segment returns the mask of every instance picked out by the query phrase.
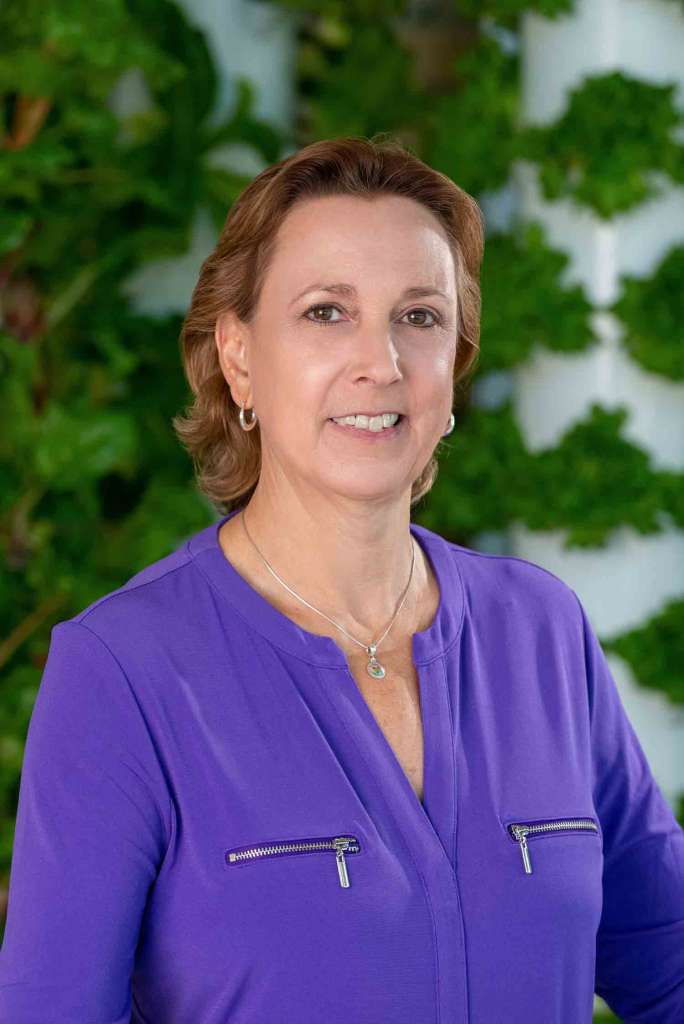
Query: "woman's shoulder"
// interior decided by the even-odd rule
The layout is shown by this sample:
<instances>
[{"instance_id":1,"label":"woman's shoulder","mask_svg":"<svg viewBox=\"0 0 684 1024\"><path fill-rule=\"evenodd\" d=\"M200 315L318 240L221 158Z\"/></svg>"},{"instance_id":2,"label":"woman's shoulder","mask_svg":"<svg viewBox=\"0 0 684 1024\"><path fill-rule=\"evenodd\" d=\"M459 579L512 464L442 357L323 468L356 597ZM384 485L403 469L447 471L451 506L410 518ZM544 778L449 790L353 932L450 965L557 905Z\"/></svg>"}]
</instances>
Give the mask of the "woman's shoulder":
<instances>
[{"instance_id":1,"label":"woman's shoulder","mask_svg":"<svg viewBox=\"0 0 684 1024\"><path fill-rule=\"evenodd\" d=\"M579 598L569 583L547 567L526 558L514 554L487 552L470 548L447 540L446 543L455 561L462 580L466 596L482 608L483 603L494 604L511 609L518 609L525 615L538 614L568 621L575 629L580 621Z\"/></svg>"},{"instance_id":2,"label":"woman's shoulder","mask_svg":"<svg viewBox=\"0 0 684 1024\"><path fill-rule=\"evenodd\" d=\"M190 542L200 534L193 534L169 553L149 563L133 573L117 587L102 594L64 621L79 624L98 637L112 652L149 650L172 637L180 637L192 619L191 611L198 606L201 591L206 589L203 578L193 571L193 555Z\"/></svg>"}]
</instances>

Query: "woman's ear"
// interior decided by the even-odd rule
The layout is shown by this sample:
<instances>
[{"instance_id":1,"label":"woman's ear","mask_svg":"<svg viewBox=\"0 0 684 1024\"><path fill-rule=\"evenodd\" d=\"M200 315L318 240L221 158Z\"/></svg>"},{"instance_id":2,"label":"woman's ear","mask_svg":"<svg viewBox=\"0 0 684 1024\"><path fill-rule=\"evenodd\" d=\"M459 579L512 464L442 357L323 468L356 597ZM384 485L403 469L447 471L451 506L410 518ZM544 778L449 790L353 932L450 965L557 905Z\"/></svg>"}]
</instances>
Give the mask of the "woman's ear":
<instances>
[{"instance_id":1,"label":"woman's ear","mask_svg":"<svg viewBox=\"0 0 684 1024\"><path fill-rule=\"evenodd\" d=\"M248 351L249 351L248 326L240 320L233 309L222 312L218 317L215 326L214 335L220 368L231 390L233 397L237 404L243 402L248 405L250 400L248 392L249 382Z\"/></svg>"}]
</instances>

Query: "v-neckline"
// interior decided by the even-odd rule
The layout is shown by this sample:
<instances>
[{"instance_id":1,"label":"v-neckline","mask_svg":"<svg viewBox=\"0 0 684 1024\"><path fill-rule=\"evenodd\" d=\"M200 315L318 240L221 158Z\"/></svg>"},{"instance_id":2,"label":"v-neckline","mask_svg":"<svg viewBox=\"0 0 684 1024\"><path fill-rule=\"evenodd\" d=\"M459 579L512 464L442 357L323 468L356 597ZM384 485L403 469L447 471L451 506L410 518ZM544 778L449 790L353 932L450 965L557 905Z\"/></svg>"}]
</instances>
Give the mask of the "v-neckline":
<instances>
[{"instance_id":1,"label":"v-neckline","mask_svg":"<svg viewBox=\"0 0 684 1024\"><path fill-rule=\"evenodd\" d=\"M300 626L274 606L239 573L227 557L220 544L219 531L225 522L240 512L238 508L223 516L209 526L193 535L187 541L188 552L214 585L250 625L275 645L308 662L322 667L347 669L346 654L332 637L313 633ZM444 654L458 638L462 624L465 607L464 590L456 558L450 544L441 536L411 521L410 531L429 561L440 589L440 600L432 622L423 630L415 632L412 637L412 652L415 665L427 664Z\"/></svg>"},{"instance_id":2,"label":"v-neckline","mask_svg":"<svg viewBox=\"0 0 684 1024\"><path fill-rule=\"evenodd\" d=\"M237 571L221 547L219 533L221 526L242 509L236 509L187 539L187 550L197 565L245 622L277 647L322 670L342 670L349 687L349 701L376 740L378 783L388 806L407 840L412 836L412 845L421 847L425 840L435 844L453 871L457 787L453 731L456 727L457 710L452 707L445 665L447 652L459 640L465 612L465 593L457 558L450 544L438 534L411 521L409 529L429 561L439 586L440 598L433 620L426 628L412 634L412 655L418 676L423 724L423 800L418 796L350 670L345 653L332 637L313 633L303 628L276 608ZM347 709L324 687L331 709L344 719ZM368 763L365 750L359 746L359 754ZM351 736L358 747L358 739L352 727Z\"/></svg>"}]
</instances>

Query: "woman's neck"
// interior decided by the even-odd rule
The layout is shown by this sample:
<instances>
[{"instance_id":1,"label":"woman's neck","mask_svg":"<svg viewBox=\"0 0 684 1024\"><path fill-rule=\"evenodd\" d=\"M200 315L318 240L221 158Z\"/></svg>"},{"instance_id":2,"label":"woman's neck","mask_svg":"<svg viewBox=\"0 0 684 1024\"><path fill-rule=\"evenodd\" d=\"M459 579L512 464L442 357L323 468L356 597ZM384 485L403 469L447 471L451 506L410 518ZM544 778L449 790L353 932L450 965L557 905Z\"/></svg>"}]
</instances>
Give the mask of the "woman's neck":
<instances>
[{"instance_id":1,"label":"woman's neck","mask_svg":"<svg viewBox=\"0 0 684 1024\"><path fill-rule=\"evenodd\" d=\"M284 549L280 530L281 554L262 535L251 514L251 503L247 508L247 528L261 555L256 550L246 534L241 511L224 523L218 535L222 550L235 569L272 605L303 628L318 635L332 636L343 650L359 652L361 648L323 616L328 616L363 643L378 638L387 627L396 611L409 580L412 552L415 558L412 577L403 605L382 644L386 652L399 645L407 635L423 628L426 614L431 617L432 596L439 595L432 571L420 547L407 531L400 575L396 565L390 565L387 571L392 583L380 579L377 559L366 574L364 584L357 580L351 598L345 603L343 580L353 580L349 567L353 559L334 531L335 542L322 545L324 551L333 552L329 560L319 553L315 542L304 543L293 534ZM302 598L325 615L319 615L290 593L269 571L261 556L265 557L281 579ZM378 589L374 590L373 581L378 582ZM329 566L327 576L322 568Z\"/></svg>"}]
</instances>

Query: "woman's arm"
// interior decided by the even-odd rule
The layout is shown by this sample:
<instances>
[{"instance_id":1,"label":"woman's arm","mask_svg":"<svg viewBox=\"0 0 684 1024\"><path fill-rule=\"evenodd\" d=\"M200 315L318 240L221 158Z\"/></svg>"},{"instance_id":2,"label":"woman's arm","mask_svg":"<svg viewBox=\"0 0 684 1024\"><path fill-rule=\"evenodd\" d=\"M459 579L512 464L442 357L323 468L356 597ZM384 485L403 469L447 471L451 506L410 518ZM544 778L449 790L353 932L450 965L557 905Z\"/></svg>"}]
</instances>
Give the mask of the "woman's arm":
<instances>
[{"instance_id":1,"label":"woman's arm","mask_svg":"<svg viewBox=\"0 0 684 1024\"><path fill-rule=\"evenodd\" d=\"M580 603L584 636L591 728L594 800L604 836L603 910L597 937L595 990L622 1020L642 1024L681 1024L684 1020L684 834L655 779L643 750L626 713L600 643Z\"/></svg>"},{"instance_id":2,"label":"woman's arm","mask_svg":"<svg viewBox=\"0 0 684 1024\"><path fill-rule=\"evenodd\" d=\"M129 682L110 650L87 625L70 619L53 627L49 653L28 729L22 769L10 878L6 926L0 958L0 1024L34 1024L39 1020L68 1024L77 1020L103 1024L129 1024L131 1009L130 980L145 902L167 848L170 824L169 800L152 740Z\"/></svg>"}]
</instances>

